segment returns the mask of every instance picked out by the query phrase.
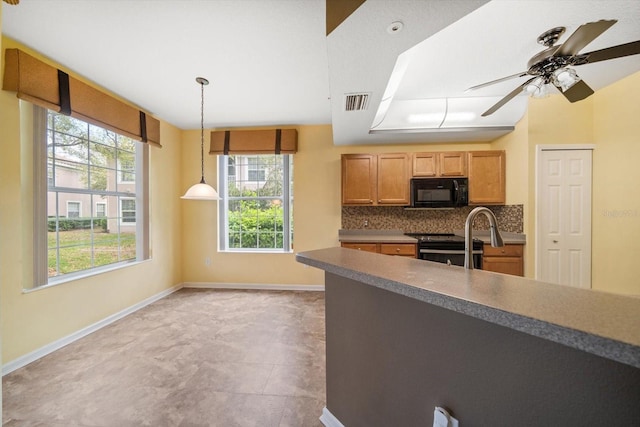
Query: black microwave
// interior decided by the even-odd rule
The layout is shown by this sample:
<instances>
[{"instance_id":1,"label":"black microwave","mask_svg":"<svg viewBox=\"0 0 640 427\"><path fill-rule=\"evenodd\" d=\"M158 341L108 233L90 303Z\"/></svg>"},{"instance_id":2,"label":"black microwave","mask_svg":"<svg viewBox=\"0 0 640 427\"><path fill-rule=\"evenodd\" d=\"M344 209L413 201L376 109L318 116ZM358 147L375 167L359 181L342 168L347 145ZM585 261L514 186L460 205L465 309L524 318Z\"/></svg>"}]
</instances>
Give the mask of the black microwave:
<instances>
[{"instance_id":1,"label":"black microwave","mask_svg":"<svg viewBox=\"0 0 640 427\"><path fill-rule=\"evenodd\" d=\"M416 208L447 208L464 206L468 205L468 178L413 178L410 183L411 193L411 207Z\"/></svg>"}]
</instances>

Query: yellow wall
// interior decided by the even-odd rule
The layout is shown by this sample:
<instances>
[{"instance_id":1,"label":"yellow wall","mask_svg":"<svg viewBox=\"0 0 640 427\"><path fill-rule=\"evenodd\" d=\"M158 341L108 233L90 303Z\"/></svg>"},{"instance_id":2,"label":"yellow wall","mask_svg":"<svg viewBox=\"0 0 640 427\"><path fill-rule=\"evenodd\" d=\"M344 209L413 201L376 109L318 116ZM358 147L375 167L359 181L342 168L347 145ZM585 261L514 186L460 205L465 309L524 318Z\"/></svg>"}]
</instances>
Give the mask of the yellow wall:
<instances>
[{"instance_id":1,"label":"yellow wall","mask_svg":"<svg viewBox=\"0 0 640 427\"><path fill-rule=\"evenodd\" d=\"M340 157L342 153L414 152L419 151L489 149L489 143L465 144L419 144L384 146L375 145L338 147L333 145L331 125L298 127L299 151L294 156L294 252L338 246L338 231L341 227ZM301 265L295 261L295 254L218 253L217 207L215 203L195 201L186 201L183 206L183 233L184 237L183 276L185 282L214 283L257 283L294 285L323 284L323 276L320 271ZM185 131L183 135L183 191L199 180L199 131ZM216 156L205 155L205 179L217 188ZM212 261L210 266L205 265L205 257L210 257ZM205 138L205 147L208 143L208 134Z\"/></svg>"},{"instance_id":2,"label":"yellow wall","mask_svg":"<svg viewBox=\"0 0 640 427\"><path fill-rule=\"evenodd\" d=\"M640 256L640 200L637 185L640 181L640 72L599 91L594 96L594 141L597 147L594 152L593 233L593 276L594 288L615 292L640 295L640 283L637 267Z\"/></svg>"},{"instance_id":3,"label":"yellow wall","mask_svg":"<svg viewBox=\"0 0 640 427\"><path fill-rule=\"evenodd\" d=\"M2 360L6 363L182 282L297 284L322 284L323 278L321 271L295 263L295 254L253 254L221 253L217 251L217 203L182 201L178 198L192 184L199 180L199 130L182 131L166 123L161 124L163 149L151 149L151 234L152 260L120 270L24 294L22 290L31 286L26 278L31 252L27 239L30 227L29 201L32 197L26 169L20 166L23 159L20 141L28 129L20 130L19 102L13 93L0 91L0 128L3 151L0 161L0 296ZM560 96L531 101L529 110L513 132L491 143L379 145L337 147L333 145L331 126L299 126L299 151L294 157L295 198L294 206L295 252L338 245L337 232L341 225L340 186L340 154L360 152L399 152L503 149L507 151L507 204L525 204L526 268L528 277L533 275L535 196L535 144L596 143L594 155L594 256L593 269L594 289L640 295L640 285L631 272L632 262L640 256L639 203L636 198L627 196L625 185L634 185L640 173L633 163L639 158L640 113L637 104L640 94L640 72L579 103L569 104ZM205 154L205 173L207 181L217 187L216 157ZM3 38L2 47L14 47L14 42ZM610 211L628 214L620 217L603 214ZM204 265L207 257L212 258L211 266Z\"/></svg>"},{"instance_id":4,"label":"yellow wall","mask_svg":"<svg viewBox=\"0 0 640 427\"><path fill-rule=\"evenodd\" d=\"M507 150L507 204L525 203L524 223L527 240L525 255L525 270L528 277L534 277L535 245L535 166L536 146L547 144L594 144L593 163L592 256L592 289L616 293L640 295L640 282L634 272L633 265L640 256L640 201L635 196L633 187L640 179L640 171L636 164L640 156L640 145L637 140L640 133L640 104L640 73L636 73L620 81L600 90L588 99L572 104L559 95L530 100L528 111L514 132L493 142L491 148Z\"/></svg>"},{"instance_id":5,"label":"yellow wall","mask_svg":"<svg viewBox=\"0 0 640 427\"><path fill-rule=\"evenodd\" d=\"M32 200L32 188L21 180L29 175L24 172L21 145L23 133L20 128L19 102L14 93L0 91L0 124L2 147L0 161L0 294L2 360L6 363L81 329L174 286L181 282L181 228L182 215L179 199L181 188L178 168L181 151L180 143L181 131L165 123L161 123L162 149L150 148L150 231L152 259L139 264L99 275L25 293L23 289L32 287L32 283L25 281L25 269L31 262L30 242L22 237L29 234L32 218L30 209L19 209L22 200ZM5 48L15 44L5 38L2 43Z\"/></svg>"}]
</instances>

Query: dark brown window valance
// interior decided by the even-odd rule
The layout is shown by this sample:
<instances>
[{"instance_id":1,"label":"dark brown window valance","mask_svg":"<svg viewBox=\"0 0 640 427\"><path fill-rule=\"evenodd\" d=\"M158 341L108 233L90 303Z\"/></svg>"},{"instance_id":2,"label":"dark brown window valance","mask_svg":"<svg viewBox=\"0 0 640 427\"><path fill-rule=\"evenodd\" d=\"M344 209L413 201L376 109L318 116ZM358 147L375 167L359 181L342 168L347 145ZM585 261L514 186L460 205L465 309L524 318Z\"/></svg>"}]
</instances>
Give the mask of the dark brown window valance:
<instances>
[{"instance_id":1,"label":"dark brown window valance","mask_svg":"<svg viewBox=\"0 0 640 427\"><path fill-rule=\"evenodd\" d=\"M294 154L297 150L297 130L293 129L271 129L267 130L237 130L215 131L211 131L210 148L209 154L215 155L228 154Z\"/></svg>"},{"instance_id":2,"label":"dark brown window valance","mask_svg":"<svg viewBox=\"0 0 640 427\"><path fill-rule=\"evenodd\" d=\"M18 49L5 49L5 68L3 84L3 90L16 91L18 97L35 104L85 121L137 140L160 146L160 121L133 107L33 57Z\"/></svg>"}]
</instances>

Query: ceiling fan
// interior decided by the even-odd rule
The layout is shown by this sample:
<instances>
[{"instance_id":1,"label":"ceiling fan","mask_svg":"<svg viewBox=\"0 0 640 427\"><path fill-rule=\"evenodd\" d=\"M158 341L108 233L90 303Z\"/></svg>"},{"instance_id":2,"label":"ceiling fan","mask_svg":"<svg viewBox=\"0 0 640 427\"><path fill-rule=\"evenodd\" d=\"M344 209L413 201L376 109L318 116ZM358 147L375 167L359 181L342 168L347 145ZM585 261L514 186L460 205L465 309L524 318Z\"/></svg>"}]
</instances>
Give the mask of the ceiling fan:
<instances>
[{"instance_id":1,"label":"ceiling fan","mask_svg":"<svg viewBox=\"0 0 640 427\"><path fill-rule=\"evenodd\" d=\"M570 35L564 43L558 45L554 45L567 28L555 27L541 34L537 39L538 43L545 45L546 49L532 57L527 64L528 70L471 87L467 90L474 90L514 78L528 76L533 76L523 83L482 114L483 117L492 114L524 90L534 97L545 96L548 84L553 84L571 103L590 97L594 92L576 73L570 66L576 66L633 55L640 54L640 40L586 53L578 53L582 49L617 22L617 20L602 20L583 24Z\"/></svg>"}]
</instances>

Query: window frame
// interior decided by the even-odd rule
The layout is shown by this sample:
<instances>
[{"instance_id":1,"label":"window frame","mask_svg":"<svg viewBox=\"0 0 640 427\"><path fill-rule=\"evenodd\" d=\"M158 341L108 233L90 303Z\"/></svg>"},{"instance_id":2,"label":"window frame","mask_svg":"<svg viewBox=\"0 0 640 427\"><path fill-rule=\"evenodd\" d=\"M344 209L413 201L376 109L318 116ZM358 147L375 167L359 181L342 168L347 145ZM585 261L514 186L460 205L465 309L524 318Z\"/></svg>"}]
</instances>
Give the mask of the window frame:
<instances>
[{"instance_id":1,"label":"window frame","mask_svg":"<svg viewBox=\"0 0 640 427\"><path fill-rule=\"evenodd\" d=\"M228 168L230 155L217 155L218 173L218 191L220 198L218 205L218 252L250 253L293 253L293 217L291 213L293 209L293 168L293 155L289 154L239 154L233 155L235 176L235 182L238 182L238 172L243 167L237 162L237 157L256 158L263 156L282 156L282 197L267 196L250 198L257 201L269 199L281 200L283 208L283 248L229 248L229 204L230 200L248 199L246 198L229 198L228 193L229 183ZM266 182L267 175L264 180L248 180L249 166L247 161L247 181L262 183Z\"/></svg>"},{"instance_id":2,"label":"window frame","mask_svg":"<svg viewBox=\"0 0 640 427\"><path fill-rule=\"evenodd\" d=\"M68 200L67 202L66 200L66 218L81 218L82 216L82 202L80 201L72 201ZM77 214L79 215L71 217L70 215L70 211L69 207L73 204L76 204L78 208Z\"/></svg>"},{"instance_id":3,"label":"window frame","mask_svg":"<svg viewBox=\"0 0 640 427\"><path fill-rule=\"evenodd\" d=\"M135 226L137 222L136 221L136 216L137 208L136 197L119 197L118 201L119 207L119 213L120 225L127 226ZM123 201L134 201L134 210L128 209L127 210L123 209ZM125 221L124 211L129 212L134 211L133 221ZM126 218L131 218L130 216Z\"/></svg>"},{"instance_id":4,"label":"window frame","mask_svg":"<svg viewBox=\"0 0 640 427\"><path fill-rule=\"evenodd\" d=\"M30 290L34 290L121 268L150 259L149 228L149 145L135 140L135 176L135 193L91 189L87 182L87 188L49 187L52 178L55 185L55 170L52 177L49 173L47 144L48 140L48 118L49 110L31 103L32 108L34 133L32 146L34 199L33 234L33 284ZM126 223L127 226L135 226L135 258L123 260L49 277L48 268L48 218L47 201L51 189L58 199L60 193L72 193L89 196L92 204L105 203L105 217L99 217L110 220L106 202L95 202L94 198L99 196L132 197L136 199L136 223ZM100 128L83 120L79 120L90 125ZM116 175L121 174L115 167ZM92 212L92 217L99 218ZM56 217L61 218L59 212Z\"/></svg>"},{"instance_id":5,"label":"window frame","mask_svg":"<svg viewBox=\"0 0 640 427\"><path fill-rule=\"evenodd\" d=\"M107 202L95 202L95 215L93 215L97 218L107 218ZM103 215L100 215L100 213L98 207L99 206L104 206Z\"/></svg>"}]
</instances>

